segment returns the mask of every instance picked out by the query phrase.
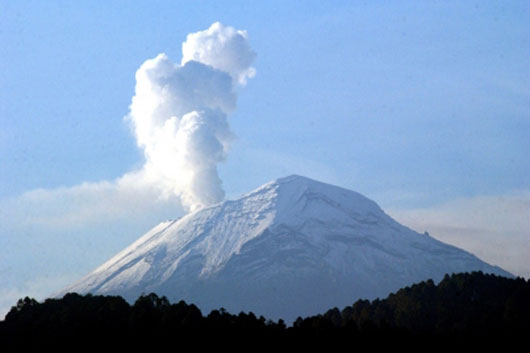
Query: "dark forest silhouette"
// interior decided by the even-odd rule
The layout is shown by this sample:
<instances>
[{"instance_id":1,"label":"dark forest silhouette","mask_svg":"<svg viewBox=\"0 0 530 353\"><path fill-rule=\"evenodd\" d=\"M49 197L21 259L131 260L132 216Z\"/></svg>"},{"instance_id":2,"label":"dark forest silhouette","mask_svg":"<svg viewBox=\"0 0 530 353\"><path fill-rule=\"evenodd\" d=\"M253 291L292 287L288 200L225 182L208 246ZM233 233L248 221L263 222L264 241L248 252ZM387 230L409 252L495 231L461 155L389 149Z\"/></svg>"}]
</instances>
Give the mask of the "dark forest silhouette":
<instances>
[{"instance_id":1,"label":"dark forest silhouette","mask_svg":"<svg viewBox=\"0 0 530 353\"><path fill-rule=\"evenodd\" d=\"M312 348L349 347L353 350L362 347L390 347L405 346L411 349L453 348L466 345L491 348L495 343L505 348L510 344L530 339L530 282L521 278L513 279L474 272L470 273L448 275L437 285L430 280L404 288L382 300L360 300L341 310L334 308L321 315L298 319L288 328L282 320L276 322L250 313L231 314L222 309L212 311L205 317L195 305L182 302L171 304L168 300L153 293L141 296L132 306L119 296L82 295L70 293L59 299L46 299L42 304L31 298L20 299L0 323L0 351L41 351L47 348L73 351L88 350L109 351L113 349L143 351L172 347L170 351L180 350L191 344L197 347L227 347L252 350L260 348L299 347Z\"/></svg>"}]
</instances>

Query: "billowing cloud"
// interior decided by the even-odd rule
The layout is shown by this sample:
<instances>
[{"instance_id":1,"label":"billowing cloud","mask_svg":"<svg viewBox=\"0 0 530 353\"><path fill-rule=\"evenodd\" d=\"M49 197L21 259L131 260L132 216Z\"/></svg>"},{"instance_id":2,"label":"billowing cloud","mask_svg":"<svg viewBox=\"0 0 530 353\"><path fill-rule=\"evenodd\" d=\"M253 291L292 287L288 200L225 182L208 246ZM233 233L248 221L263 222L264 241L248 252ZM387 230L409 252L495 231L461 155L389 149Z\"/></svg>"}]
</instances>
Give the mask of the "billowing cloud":
<instances>
[{"instance_id":1,"label":"billowing cloud","mask_svg":"<svg viewBox=\"0 0 530 353\"><path fill-rule=\"evenodd\" d=\"M0 296L7 299L0 302L0 319L17 296L28 295L43 298L51 287L58 288L67 284L69 278L78 277L102 262L160 221L177 218L186 212L222 201L225 195L216 167L225 159L233 138L227 118L236 107L236 90L256 73L252 65L255 54L250 48L246 33L215 22L209 29L189 35L183 46L182 63L174 63L163 53L144 62L136 72L136 87L126 120L130 125L138 146L144 152L145 162L141 167L109 181L85 182L74 186L28 191L19 196L0 200L0 247L4 252L0 260ZM53 272L58 279L41 284L34 281Z\"/></svg>"},{"instance_id":2,"label":"billowing cloud","mask_svg":"<svg viewBox=\"0 0 530 353\"><path fill-rule=\"evenodd\" d=\"M248 39L246 31L238 30L231 27L226 27L217 21L207 30L189 34L186 41L182 46L182 51L183 55L181 64L184 65L191 61L195 61L203 63L221 71L229 73L235 81L240 84L245 84L248 78L252 78L257 73L251 65L254 60L256 55L249 46Z\"/></svg>"},{"instance_id":3,"label":"billowing cloud","mask_svg":"<svg viewBox=\"0 0 530 353\"><path fill-rule=\"evenodd\" d=\"M146 184L157 186L165 197L178 197L186 208L191 210L222 201L225 196L217 170L217 165L225 159L233 136L228 126L227 115L236 107L236 97L235 88L254 75L255 70L251 65L255 55L249 45L246 33L216 22L208 30L190 34L182 46L183 54L181 64L172 63L165 54L161 54L145 62L136 73L136 89L127 118L130 122L136 137L138 146L143 149L146 160L143 170L138 173L144 177Z\"/></svg>"}]
</instances>

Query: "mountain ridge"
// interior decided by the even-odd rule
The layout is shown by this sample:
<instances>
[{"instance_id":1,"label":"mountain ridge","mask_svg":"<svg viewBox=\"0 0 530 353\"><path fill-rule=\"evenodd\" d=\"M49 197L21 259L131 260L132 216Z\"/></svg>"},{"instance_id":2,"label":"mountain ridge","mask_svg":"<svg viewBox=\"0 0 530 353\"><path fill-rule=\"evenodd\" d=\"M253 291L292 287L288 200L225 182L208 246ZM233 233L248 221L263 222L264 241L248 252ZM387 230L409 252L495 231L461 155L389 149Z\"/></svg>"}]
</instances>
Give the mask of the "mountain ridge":
<instances>
[{"instance_id":1,"label":"mountain ridge","mask_svg":"<svg viewBox=\"0 0 530 353\"><path fill-rule=\"evenodd\" d=\"M184 300L194 302L207 310L220 307L233 311L252 311L273 318L283 317L287 321L331 307L351 304L355 299L381 297L406 285L430 278L438 282L447 273L480 271L514 277L500 268L485 263L470 253L439 241L425 234L420 234L396 222L373 201L356 192L296 175L291 175L265 184L235 200L225 201L186 215L178 220L160 223L135 242L74 285L65 289L62 293L71 292L121 295L131 301L144 292L156 292L173 300Z\"/></svg>"}]
</instances>

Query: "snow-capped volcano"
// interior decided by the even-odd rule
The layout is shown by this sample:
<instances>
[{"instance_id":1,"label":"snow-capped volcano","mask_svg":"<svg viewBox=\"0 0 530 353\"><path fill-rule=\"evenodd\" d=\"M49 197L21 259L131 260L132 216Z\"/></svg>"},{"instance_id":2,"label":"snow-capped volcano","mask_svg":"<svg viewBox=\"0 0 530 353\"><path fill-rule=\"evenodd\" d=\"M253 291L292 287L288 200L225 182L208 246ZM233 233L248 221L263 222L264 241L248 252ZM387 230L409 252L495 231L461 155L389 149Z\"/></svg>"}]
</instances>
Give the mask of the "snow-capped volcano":
<instances>
[{"instance_id":1,"label":"snow-capped volcano","mask_svg":"<svg viewBox=\"0 0 530 353\"><path fill-rule=\"evenodd\" d=\"M472 254L441 242L425 234L418 233L394 221L374 202L355 192L299 176L293 175L266 184L234 201L228 201L191 213L176 221L163 222L77 283L62 292L70 292L102 294L118 294L132 302L143 293L153 292L166 296L172 301L184 300L198 305L205 313L223 307L230 312L250 311L272 319L282 318L289 322L297 317L320 313L330 308L350 305L359 298L383 297L400 288L430 278L437 282L447 273L479 271L507 276L512 276L500 268L484 263Z\"/></svg>"}]
</instances>

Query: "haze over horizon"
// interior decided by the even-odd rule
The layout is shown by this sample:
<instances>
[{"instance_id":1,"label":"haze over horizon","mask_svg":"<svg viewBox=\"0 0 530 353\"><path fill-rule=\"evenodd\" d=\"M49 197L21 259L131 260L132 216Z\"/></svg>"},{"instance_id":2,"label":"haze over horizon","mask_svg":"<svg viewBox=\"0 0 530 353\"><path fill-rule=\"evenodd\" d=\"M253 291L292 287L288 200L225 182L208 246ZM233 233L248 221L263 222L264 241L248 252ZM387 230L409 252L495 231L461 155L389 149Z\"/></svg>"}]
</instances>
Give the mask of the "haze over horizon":
<instances>
[{"instance_id":1,"label":"haze over horizon","mask_svg":"<svg viewBox=\"0 0 530 353\"><path fill-rule=\"evenodd\" d=\"M245 193L266 182L291 174L299 174L359 192L376 201L387 213L406 226L471 252L486 262L530 279L530 139L530 69L526 61L530 54L529 3L519 0L496 5L475 1L432 3L409 2L370 4L342 2L260 3L247 8L243 3L179 2L94 4L90 2L62 2L36 3L22 1L1 5L0 18L4 26L0 39L3 50L0 62L0 166L0 318L19 297L30 296L41 299L91 271L161 221Z\"/></svg>"}]
</instances>

